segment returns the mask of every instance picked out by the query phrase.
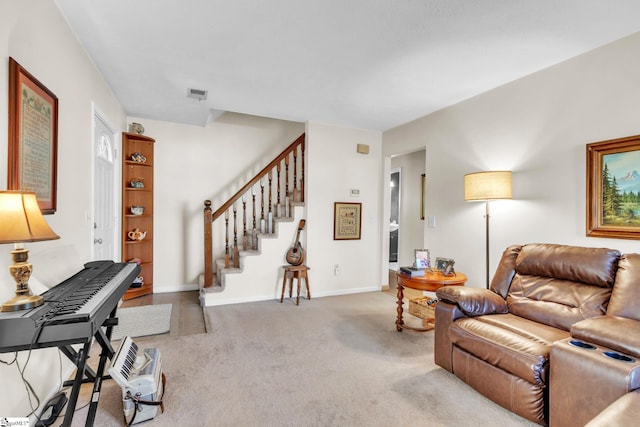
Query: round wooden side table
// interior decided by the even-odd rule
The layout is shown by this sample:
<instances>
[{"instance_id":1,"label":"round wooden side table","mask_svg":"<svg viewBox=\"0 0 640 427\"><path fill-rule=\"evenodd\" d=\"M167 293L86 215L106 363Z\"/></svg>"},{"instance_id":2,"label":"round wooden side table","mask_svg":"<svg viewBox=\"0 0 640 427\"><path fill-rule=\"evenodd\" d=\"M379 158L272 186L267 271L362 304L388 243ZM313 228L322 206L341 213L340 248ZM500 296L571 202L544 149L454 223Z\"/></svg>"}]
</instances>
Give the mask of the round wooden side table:
<instances>
[{"instance_id":1,"label":"round wooden side table","mask_svg":"<svg viewBox=\"0 0 640 427\"><path fill-rule=\"evenodd\" d=\"M408 329L422 332L432 330L432 328L419 328L406 325L403 320L403 309L404 287L422 291L430 291L434 292L441 287L452 285L463 286L468 279L463 273L457 272L450 276L446 276L440 272L428 271L427 269L424 276L417 276L411 277L398 271L397 274L397 312L396 329L400 332L404 329Z\"/></svg>"}]
</instances>

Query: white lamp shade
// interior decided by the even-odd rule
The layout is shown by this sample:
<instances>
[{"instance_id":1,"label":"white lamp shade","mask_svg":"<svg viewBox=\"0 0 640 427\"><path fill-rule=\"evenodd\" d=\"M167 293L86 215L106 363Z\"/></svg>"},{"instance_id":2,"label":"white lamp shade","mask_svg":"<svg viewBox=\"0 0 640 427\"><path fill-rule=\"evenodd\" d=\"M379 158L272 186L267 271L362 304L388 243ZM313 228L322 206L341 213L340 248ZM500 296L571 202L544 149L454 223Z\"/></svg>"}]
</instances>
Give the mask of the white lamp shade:
<instances>
[{"instance_id":1,"label":"white lamp shade","mask_svg":"<svg viewBox=\"0 0 640 427\"><path fill-rule=\"evenodd\" d=\"M0 243L8 243L29 242L58 239L59 237L48 225L43 216L38 205L35 193L31 192L11 191L0 191Z\"/></svg>"},{"instance_id":2,"label":"white lamp shade","mask_svg":"<svg viewBox=\"0 0 640 427\"><path fill-rule=\"evenodd\" d=\"M486 171L467 174L464 177L464 197L465 201L479 201L499 199L512 199L512 171Z\"/></svg>"}]
</instances>

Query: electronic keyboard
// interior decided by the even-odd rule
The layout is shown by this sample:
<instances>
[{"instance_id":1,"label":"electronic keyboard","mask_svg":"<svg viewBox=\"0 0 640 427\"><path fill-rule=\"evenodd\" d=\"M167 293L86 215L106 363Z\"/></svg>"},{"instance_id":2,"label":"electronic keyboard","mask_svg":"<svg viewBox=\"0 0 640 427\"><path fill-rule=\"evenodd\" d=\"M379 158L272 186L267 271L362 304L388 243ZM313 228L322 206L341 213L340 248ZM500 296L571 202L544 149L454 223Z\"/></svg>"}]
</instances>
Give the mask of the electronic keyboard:
<instances>
[{"instance_id":1,"label":"electronic keyboard","mask_svg":"<svg viewBox=\"0 0 640 427\"><path fill-rule=\"evenodd\" d=\"M140 271L140 266L135 263L116 263L112 261L95 261L87 263L81 271L42 294L44 300L43 305L29 310L0 313L0 353L89 341L103 324Z\"/></svg>"}]
</instances>

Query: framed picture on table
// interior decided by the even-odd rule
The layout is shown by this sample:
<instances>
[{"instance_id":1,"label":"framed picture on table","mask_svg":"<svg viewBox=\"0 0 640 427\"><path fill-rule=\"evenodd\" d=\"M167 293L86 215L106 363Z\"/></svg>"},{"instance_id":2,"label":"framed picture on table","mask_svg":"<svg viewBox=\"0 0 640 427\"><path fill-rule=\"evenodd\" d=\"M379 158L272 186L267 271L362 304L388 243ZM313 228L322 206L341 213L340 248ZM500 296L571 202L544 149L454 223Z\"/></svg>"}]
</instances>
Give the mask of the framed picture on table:
<instances>
[{"instance_id":1,"label":"framed picture on table","mask_svg":"<svg viewBox=\"0 0 640 427\"><path fill-rule=\"evenodd\" d=\"M414 267L422 269L430 269L430 254L429 249L414 249L415 256L415 260Z\"/></svg>"},{"instance_id":2,"label":"framed picture on table","mask_svg":"<svg viewBox=\"0 0 640 427\"><path fill-rule=\"evenodd\" d=\"M52 214L56 212L57 196L57 149L58 127L58 98L39 81L12 58L9 58L9 113L8 170L8 190L34 191L42 214Z\"/></svg>"},{"instance_id":3,"label":"framed picture on table","mask_svg":"<svg viewBox=\"0 0 640 427\"><path fill-rule=\"evenodd\" d=\"M451 275L455 273L454 268L455 261L453 259L437 257L435 262L436 264L435 268L443 274L449 276L447 275Z\"/></svg>"}]
</instances>

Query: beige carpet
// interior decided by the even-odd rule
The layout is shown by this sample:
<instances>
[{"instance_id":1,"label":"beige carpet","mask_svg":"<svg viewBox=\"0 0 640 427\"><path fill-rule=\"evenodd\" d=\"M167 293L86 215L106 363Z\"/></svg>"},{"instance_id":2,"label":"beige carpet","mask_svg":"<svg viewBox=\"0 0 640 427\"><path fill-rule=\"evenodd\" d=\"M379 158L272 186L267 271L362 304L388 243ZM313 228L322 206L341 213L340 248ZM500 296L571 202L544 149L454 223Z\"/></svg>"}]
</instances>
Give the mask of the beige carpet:
<instances>
[{"instance_id":1,"label":"beige carpet","mask_svg":"<svg viewBox=\"0 0 640 427\"><path fill-rule=\"evenodd\" d=\"M396 307L394 298L382 292L302 300L299 307L289 300L281 304L277 300L206 308L210 333L180 337L157 336L135 339L141 348L160 347L167 382L165 413L141 426L455 426L533 426L529 422L497 406L451 375L433 364L433 333L397 332L395 328ZM120 388L111 381L105 381L96 422L97 426L123 426ZM72 425L84 425L84 412L80 411Z\"/></svg>"}]
</instances>

